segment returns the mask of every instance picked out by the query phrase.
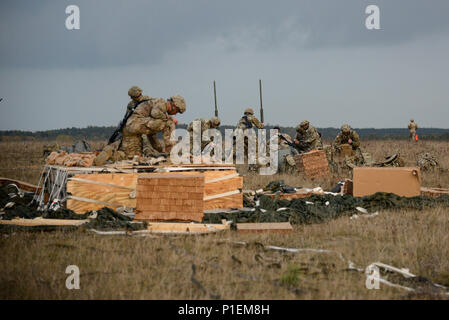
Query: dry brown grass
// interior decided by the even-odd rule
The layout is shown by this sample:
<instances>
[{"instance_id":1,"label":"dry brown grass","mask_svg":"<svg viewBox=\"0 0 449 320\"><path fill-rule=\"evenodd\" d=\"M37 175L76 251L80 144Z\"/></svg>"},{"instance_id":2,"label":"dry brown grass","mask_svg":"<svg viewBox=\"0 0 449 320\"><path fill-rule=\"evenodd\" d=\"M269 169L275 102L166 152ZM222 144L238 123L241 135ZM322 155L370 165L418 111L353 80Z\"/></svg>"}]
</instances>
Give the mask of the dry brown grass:
<instances>
[{"instance_id":1,"label":"dry brown grass","mask_svg":"<svg viewBox=\"0 0 449 320\"><path fill-rule=\"evenodd\" d=\"M347 216L323 224L296 226L294 232L287 234L242 234L231 232L205 236L173 237L162 236L142 238L122 236L104 236L92 235L86 231L41 233L19 233L0 236L0 249L3 255L0 264L0 299L207 299L218 296L223 299L442 299L447 297L428 290L411 294L406 291L381 285L381 290L368 290L365 286L365 274L345 270L348 266L334 254L304 253L291 254L263 250L256 242L294 248L318 248L338 251L362 268L377 260L401 268L409 268L412 273L426 277L432 281L449 286L449 210L440 208L421 211L382 211L376 218L351 220ZM394 147L385 141L377 142L367 141L364 147L378 159L399 150L409 166L413 164L419 151L429 151L438 157L443 167L448 169L449 142L422 142L413 150L408 142L394 142ZM38 145L28 145L24 153L25 144L0 144L1 166L30 165L25 159L36 161L41 152ZM65 286L66 277L65 270L68 265L78 265L81 273L81 290L68 290ZM422 174L426 185L448 187L449 175L444 172ZM0 175L36 183L40 173L33 175L11 169ZM277 177L250 176L246 177L246 187L260 187ZM288 184L317 186L309 181L301 181L298 176L282 176ZM220 243L224 239L249 241L253 245L242 247ZM192 263L196 266L195 280L199 281L205 291L192 281ZM15 153L15 162L5 155Z\"/></svg>"}]
</instances>

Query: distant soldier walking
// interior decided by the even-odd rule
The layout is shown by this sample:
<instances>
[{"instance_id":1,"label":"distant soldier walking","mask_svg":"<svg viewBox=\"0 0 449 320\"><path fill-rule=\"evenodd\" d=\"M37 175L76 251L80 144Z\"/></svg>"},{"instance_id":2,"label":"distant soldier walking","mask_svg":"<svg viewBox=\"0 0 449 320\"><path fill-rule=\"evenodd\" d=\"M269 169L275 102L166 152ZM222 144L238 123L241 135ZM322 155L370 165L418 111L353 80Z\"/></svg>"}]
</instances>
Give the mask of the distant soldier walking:
<instances>
[{"instance_id":1,"label":"distant soldier walking","mask_svg":"<svg viewBox=\"0 0 449 320\"><path fill-rule=\"evenodd\" d=\"M413 141L417 141L416 138L416 132L418 128L418 124L414 122L414 119L410 119L410 124L409 122L408 127L410 135L410 139Z\"/></svg>"},{"instance_id":2,"label":"distant soldier walking","mask_svg":"<svg viewBox=\"0 0 449 320\"><path fill-rule=\"evenodd\" d=\"M235 129L239 129L243 130L243 134L236 136L236 144L242 143L243 138L244 150L244 156L247 157L248 155L248 140L247 136L250 134L255 134L254 127L260 129L264 129L264 123L259 120L254 114L254 110L252 108L248 108L244 110L244 114L237 124ZM255 170L256 166L251 164L249 167L250 170Z\"/></svg>"}]
</instances>

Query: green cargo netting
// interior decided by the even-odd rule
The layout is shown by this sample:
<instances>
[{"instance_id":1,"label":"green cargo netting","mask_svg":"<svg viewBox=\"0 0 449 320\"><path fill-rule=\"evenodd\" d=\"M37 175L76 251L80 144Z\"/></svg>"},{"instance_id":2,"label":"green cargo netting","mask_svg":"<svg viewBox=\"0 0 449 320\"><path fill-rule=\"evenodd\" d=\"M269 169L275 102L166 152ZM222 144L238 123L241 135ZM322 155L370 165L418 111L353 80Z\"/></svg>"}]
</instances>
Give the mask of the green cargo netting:
<instances>
[{"instance_id":1,"label":"green cargo netting","mask_svg":"<svg viewBox=\"0 0 449 320\"><path fill-rule=\"evenodd\" d=\"M136 230L146 229L147 223L138 223L132 222L132 218L121 214L109 208L105 207L96 211L90 211L83 214L78 214L71 210L64 208L60 208L54 211L39 211L36 204L32 202L33 194L29 193L23 193L9 183L0 186L0 219L5 220L11 220L15 218L20 218L33 219L39 217L50 219L60 219L83 220L89 218L90 222L82 227L92 228L100 230L125 229L133 231ZM65 230L72 230L77 228L72 226L36 226L30 227L22 226L0 225L0 231L14 231L25 230L42 231Z\"/></svg>"},{"instance_id":2,"label":"green cargo netting","mask_svg":"<svg viewBox=\"0 0 449 320\"><path fill-rule=\"evenodd\" d=\"M449 207L449 196L445 195L435 198L420 196L408 198L389 193L377 193L373 195L364 197L354 197L350 195L335 196L331 195L315 195L306 198L289 200L280 200L276 201L266 195L262 195L259 199L259 206L255 207L253 211L241 210L230 213L213 213L205 214L203 221L205 223L220 223L222 219L226 219L235 223L254 222L289 222L292 224L303 224L322 223L343 216L349 216L356 213L356 207L361 207L371 212L382 210L414 209L421 210L425 208L442 207Z\"/></svg>"}]
</instances>

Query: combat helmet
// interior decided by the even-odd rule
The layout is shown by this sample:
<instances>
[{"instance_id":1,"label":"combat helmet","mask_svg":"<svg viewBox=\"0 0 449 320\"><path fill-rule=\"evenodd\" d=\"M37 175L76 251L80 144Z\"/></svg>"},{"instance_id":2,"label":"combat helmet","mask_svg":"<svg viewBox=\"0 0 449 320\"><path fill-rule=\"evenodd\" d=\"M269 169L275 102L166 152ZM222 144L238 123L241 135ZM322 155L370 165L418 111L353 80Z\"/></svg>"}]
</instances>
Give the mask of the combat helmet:
<instances>
[{"instance_id":1,"label":"combat helmet","mask_svg":"<svg viewBox=\"0 0 449 320\"><path fill-rule=\"evenodd\" d=\"M247 108L246 110L245 108L244 114L254 115L254 110L251 108Z\"/></svg>"},{"instance_id":2,"label":"combat helmet","mask_svg":"<svg viewBox=\"0 0 449 320\"><path fill-rule=\"evenodd\" d=\"M350 132L350 126L347 124L345 124L341 126L341 130L343 134L349 134Z\"/></svg>"},{"instance_id":3,"label":"combat helmet","mask_svg":"<svg viewBox=\"0 0 449 320\"><path fill-rule=\"evenodd\" d=\"M210 119L210 123L215 127L218 127L221 123L220 119L217 117L213 117Z\"/></svg>"},{"instance_id":4,"label":"combat helmet","mask_svg":"<svg viewBox=\"0 0 449 320\"><path fill-rule=\"evenodd\" d=\"M179 111L179 113L184 113L186 109L186 105L185 101L183 97L178 95L177 95L170 97L170 99L168 100L172 101Z\"/></svg>"},{"instance_id":5,"label":"combat helmet","mask_svg":"<svg viewBox=\"0 0 449 320\"><path fill-rule=\"evenodd\" d=\"M136 98L140 96L142 93L142 89L140 87L136 86L132 86L128 91L128 95L132 98Z\"/></svg>"},{"instance_id":6,"label":"combat helmet","mask_svg":"<svg viewBox=\"0 0 449 320\"><path fill-rule=\"evenodd\" d=\"M410 118L410 122L414 122L414 121L413 117L411 120Z\"/></svg>"}]
</instances>

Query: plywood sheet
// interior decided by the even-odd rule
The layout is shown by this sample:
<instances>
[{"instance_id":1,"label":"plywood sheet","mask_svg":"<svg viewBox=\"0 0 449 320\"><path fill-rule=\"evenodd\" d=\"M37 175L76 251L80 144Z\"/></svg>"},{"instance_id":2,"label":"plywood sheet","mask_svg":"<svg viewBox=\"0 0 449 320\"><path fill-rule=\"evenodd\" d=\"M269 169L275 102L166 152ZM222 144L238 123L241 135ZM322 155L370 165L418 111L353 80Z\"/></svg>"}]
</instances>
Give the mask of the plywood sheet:
<instances>
[{"instance_id":1,"label":"plywood sheet","mask_svg":"<svg viewBox=\"0 0 449 320\"><path fill-rule=\"evenodd\" d=\"M353 195L356 197L360 197L373 194L377 192L382 192L393 193L402 196L408 197L419 196L421 193L421 178L420 169L416 167L389 167L385 168L369 167L357 167L353 169Z\"/></svg>"}]
</instances>

